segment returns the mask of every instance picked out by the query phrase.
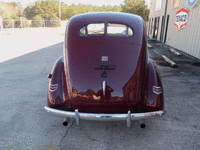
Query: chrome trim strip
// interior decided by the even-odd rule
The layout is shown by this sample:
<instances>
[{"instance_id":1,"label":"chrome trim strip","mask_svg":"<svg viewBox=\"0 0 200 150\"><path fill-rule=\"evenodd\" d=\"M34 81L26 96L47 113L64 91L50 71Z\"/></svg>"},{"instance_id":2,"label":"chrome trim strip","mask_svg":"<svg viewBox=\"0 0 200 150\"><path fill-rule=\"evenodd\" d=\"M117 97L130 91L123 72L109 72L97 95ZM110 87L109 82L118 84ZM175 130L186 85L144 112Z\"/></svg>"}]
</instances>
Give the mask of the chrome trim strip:
<instances>
[{"instance_id":1,"label":"chrome trim strip","mask_svg":"<svg viewBox=\"0 0 200 150\"><path fill-rule=\"evenodd\" d=\"M104 80L102 84L103 94L104 98L105 97L106 85L107 84L105 80Z\"/></svg>"},{"instance_id":2,"label":"chrome trim strip","mask_svg":"<svg viewBox=\"0 0 200 150\"><path fill-rule=\"evenodd\" d=\"M80 119L85 120L105 121L127 121L127 125L129 128L132 119L133 120L140 120L149 119L153 118L158 117L164 114L165 112L164 110L154 111L155 112L137 113L131 113L129 110L127 114L104 114L86 113L82 113L78 112L78 109L75 110L75 112L65 111L52 108L45 106L44 109L49 113L59 116L70 118L75 118L77 124L79 124L79 121Z\"/></svg>"}]
</instances>

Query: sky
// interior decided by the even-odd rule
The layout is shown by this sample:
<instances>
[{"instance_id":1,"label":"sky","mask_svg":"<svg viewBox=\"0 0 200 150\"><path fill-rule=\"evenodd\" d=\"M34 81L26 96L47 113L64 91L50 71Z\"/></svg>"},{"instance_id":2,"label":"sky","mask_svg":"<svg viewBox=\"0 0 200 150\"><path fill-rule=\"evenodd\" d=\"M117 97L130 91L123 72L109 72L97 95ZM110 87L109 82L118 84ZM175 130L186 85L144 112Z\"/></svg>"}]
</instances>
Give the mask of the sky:
<instances>
[{"instance_id":1,"label":"sky","mask_svg":"<svg viewBox=\"0 0 200 150\"><path fill-rule=\"evenodd\" d=\"M87 4L91 4L95 6L110 5L112 6L117 5L123 4L123 1L125 0L60 0L60 1L70 5L74 3L75 4L80 4L78 3ZM7 2L21 2L21 4L23 5L24 9L29 3L39 1L37 0L0 0L0 1ZM150 0L145 0L148 5L150 2Z\"/></svg>"}]
</instances>

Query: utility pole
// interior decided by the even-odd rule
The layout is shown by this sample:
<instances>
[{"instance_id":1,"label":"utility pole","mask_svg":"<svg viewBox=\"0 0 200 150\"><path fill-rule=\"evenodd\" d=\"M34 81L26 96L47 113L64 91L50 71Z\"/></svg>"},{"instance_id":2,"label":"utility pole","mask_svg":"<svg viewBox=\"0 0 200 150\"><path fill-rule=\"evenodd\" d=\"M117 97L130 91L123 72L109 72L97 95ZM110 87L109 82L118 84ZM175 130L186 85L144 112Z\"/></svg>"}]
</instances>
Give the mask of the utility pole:
<instances>
[{"instance_id":1,"label":"utility pole","mask_svg":"<svg viewBox=\"0 0 200 150\"><path fill-rule=\"evenodd\" d=\"M1 16L0 17L0 21L1 31L3 31L3 20Z\"/></svg>"},{"instance_id":2,"label":"utility pole","mask_svg":"<svg viewBox=\"0 0 200 150\"><path fill-rule=\"evenodd\" d=\"M61 20L61 9L60 0L58 0L59 6L59 20Z\"/></svg>"},{"instance_id":3,"label":"utility pole","mask_svg":"<svg viewBox=\"0 0 200 150\"><path fill-rule=\"evenodd\" d=\"M21 29L23 26L22 21L22 17L20 17L20 25Z\"/></svg>"},{"instance_id":4,"label":"utility pole","mask_svg":"<svg viewBox=\"0 0 200 150\"><path fill-rule=\"evenodd\" d=\"M164 17L164 24L163 22L164 26L163 24L163 29L162 29L161 29L164 35L165 30L163 30L166 28L165 25L166 20L167 10L168 0L166 0L165 8ZM161 40L163 43L163 34ZM165 32L165 34L166 34L166 33Z\"/></svg>"}]
</instances>

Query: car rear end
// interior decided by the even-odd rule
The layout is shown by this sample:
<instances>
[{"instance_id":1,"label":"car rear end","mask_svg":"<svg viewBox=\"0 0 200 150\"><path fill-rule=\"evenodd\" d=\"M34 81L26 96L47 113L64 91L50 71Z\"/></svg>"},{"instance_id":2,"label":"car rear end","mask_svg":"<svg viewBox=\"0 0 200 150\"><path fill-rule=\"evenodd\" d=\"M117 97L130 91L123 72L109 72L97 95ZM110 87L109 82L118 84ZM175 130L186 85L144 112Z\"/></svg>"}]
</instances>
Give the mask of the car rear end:
<instances>
[{"instance_id":1,"label":"car rear end","mask_svg":"<svg viewBox=\"0 0 200 150\"><path fill-rule=\"evenodd\" d=\"M54 109L52 105L44 108L49 112L68 118L75 118L78 124L80 119L106 121L112 121L127 120L127 126L130 126L130 120L140 120L141 124L143 124L143 120L164 114L163 107L163 94L161 81L157 70L154 63L147 57L147 41L144 23L139 16L122 13L89 13L76 16L69 21L66 31L66 36L64 50L62 80L63 80L61 88L63 92L61 100L62 107Z\"/></svg>"}]
</instances>

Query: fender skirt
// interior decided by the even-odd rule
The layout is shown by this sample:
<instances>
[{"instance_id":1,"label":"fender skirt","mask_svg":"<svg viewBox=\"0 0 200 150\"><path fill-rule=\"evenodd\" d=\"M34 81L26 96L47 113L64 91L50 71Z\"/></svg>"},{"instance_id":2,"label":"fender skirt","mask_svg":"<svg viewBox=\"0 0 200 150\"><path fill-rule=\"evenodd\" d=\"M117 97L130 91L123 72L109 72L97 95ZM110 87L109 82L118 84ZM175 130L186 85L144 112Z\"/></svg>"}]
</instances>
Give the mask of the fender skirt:
<instances>
[{"instance_id":1,"label":"fender skirt","mask_svg":"<svg viewBox=\"0 0 200 150\"><path fill-rule=\"evenodd\" d=\"M158 110L160 110L164 109L163 98L164 100L163 95L163 89L161 81L161 78L158 72L158 70L156 66L154 61L150 59L148 59L148 70L149 74L148 91L148 96L146 104L147 106L154 107L155 110L155 106Z\"/></svg>"},{"instance_id":2,"label":"fender skirt","mask_svg":"<svg viewBox=\"0 0 200 150\"><path fill-rule=\"evenodd\" d=\"M64 89L67 89L67 85L66 84L64 68L63 57L61 57L56 60L56 61L51 72L51 73L48 78L50 78L48 87L47 100L48 106L52 108L58 108L56 109L66 110L66 109L68 105L66 100L68 96L68 92Z\"/></svg>"}]
</instances>

